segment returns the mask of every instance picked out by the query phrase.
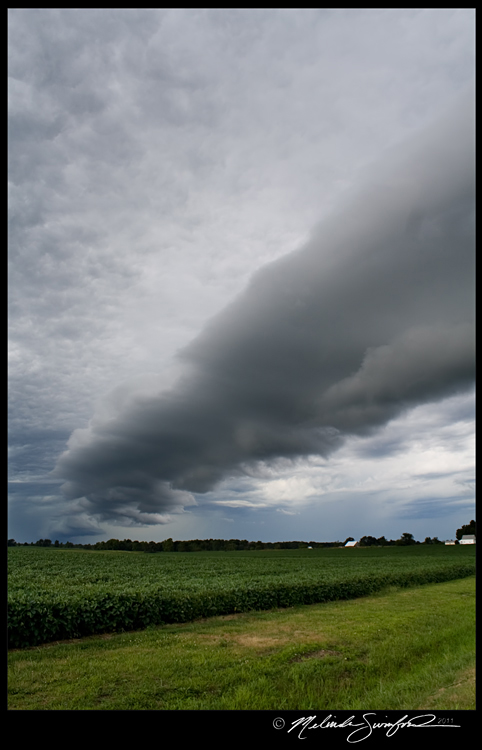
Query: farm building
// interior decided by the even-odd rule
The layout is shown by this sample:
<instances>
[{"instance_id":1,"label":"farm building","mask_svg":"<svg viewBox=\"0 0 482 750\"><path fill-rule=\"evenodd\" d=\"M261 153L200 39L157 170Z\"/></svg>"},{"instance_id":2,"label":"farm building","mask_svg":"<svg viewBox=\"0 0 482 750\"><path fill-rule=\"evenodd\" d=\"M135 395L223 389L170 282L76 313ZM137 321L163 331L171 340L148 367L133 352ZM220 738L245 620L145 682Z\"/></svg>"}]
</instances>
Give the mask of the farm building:
<instances>
[{"instance_id":1,"label":"farm building","mask_svg":"<svg viewBox=\"0 0 482 750\"><path fill-rule=\"evenodd\" d=\"M356 541L349 541L344 545L345 549L347 547L354 547L358 545L358 542Z\"/></svg>"},{"instance_id":2,"label":"farm building","mask_svg":"<svg viewBox=\"0 0 482 750\"><path fill-rule=\"evenodd\" d=\"M455 545L455 541L453 540L447 540L446 542L445 540L445 545Z\"/></svg>"},{"instance_id":3,"label":"farm building","mask_svg":"<svg viewBox=\"0 0 482 750\"><path fill-rule=\"evenodd\" d=\"M475 535L463 535L459 542L459 544L474 544L476 543L476 539Z\"/></svg>"}]
</instances>

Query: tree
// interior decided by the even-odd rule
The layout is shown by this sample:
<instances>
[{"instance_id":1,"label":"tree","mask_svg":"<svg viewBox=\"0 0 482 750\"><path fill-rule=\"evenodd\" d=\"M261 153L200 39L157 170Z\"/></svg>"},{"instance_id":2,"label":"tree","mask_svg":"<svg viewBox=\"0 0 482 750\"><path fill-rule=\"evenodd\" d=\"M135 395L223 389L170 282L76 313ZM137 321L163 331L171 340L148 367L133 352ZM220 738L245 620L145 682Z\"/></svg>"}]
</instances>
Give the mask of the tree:
<instances>
[{"instance_id":1,"label":"tree","mask_svg":"<svg viewBox=\"0 0 482 750\"><path fill-rule=\"evenodd\" d=\"M470 534L476 535L476 524L475 520L470 520L470 524L464 525L456 531L456 539L459 540L465 535L472 535Z\"/></svg>"},{"instance_id":2,"label":"tree","mask_svg":"<svg viewBox=\"0 0 482 750\"><path fill-rule=\"evenodd\" d=\"M400 539L396 540L396 544L400 546L405 546L417 544L413 537L413 534L407 533L403 533Z\"/></svg>"},{"instance_id":3,"label":"tree","mask_svg":"<svg viewBox=\"0 0 482 750\"><path fill-rule=\"evenodd\" d=\"M364 547L373 546L379 546L379 542L375 537L371 536L363 536L359 541L359 545Z\"/></svg>"},{"instance_id":4,"label":"tree","mask_svg":"<svg viewBox=\"0 0 482 750\"><path fill-rule=\"evenodd\" d=\"M34 546L47 547L51 546L52 543L50 539L41 539L37 541Z\"/></svg>"},{"instance_id":5,"label":"tree","mask_svg":"<svg viewBox=\"0 0 482 750\"><path fill-rule=\"evenodd\" d=\"M174 551L174 543L171 537L162 542L162 547L163 551L167 552L171 552Z\"/></svg>"}]
</instances>

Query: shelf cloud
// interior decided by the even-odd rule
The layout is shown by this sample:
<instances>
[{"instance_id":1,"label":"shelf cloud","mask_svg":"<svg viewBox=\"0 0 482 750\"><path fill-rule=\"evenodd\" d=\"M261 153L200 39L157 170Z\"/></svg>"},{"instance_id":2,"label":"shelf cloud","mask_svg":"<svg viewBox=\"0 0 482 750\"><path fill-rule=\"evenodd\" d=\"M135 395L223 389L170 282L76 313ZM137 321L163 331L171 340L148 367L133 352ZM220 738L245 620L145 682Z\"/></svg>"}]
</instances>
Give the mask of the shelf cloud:
<instances>
[{"instance_id":1,"label":"shelf cloud","mask_svg":"<svg viewBox=\"0 0 482 750\"><path fill-rule=\"evenodd\" d=\"M180 376L170 388L127 396L117 410L99 410L86 429L74 430L53 474L63 480L62 493L81 512L94 518L132 524L163 524L167 515L195 503L194 494L210 492L220 481L282 458L294 460L311 455L331 456L352 435L369 435L412 407L436 401L469 388L474 381L474 106L472 93L461 98L447 115L384 155L382 160L367 170L339 207L315 228L305 246L257 270L244 292L209 322L201 333L177 354Z\"/></svg>"}]
</instances>

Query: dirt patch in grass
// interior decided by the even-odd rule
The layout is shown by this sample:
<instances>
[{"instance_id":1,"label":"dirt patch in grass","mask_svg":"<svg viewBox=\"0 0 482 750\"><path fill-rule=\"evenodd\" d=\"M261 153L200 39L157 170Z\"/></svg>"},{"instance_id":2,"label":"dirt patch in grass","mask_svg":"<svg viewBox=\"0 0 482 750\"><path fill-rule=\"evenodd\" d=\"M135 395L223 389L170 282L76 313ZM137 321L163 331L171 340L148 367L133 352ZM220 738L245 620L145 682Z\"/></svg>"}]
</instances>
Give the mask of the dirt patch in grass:
<instances>
[{"instance_id":1,"label":"dirt patch in grass","mask_svg":"<svg viewBox=\"0 0 482 750\"><path fill-rule=\"evenodd\" d=\"M249 634L244 634L242 635L238 635L233 638L237 644L250 648L262 648L285 645L286 638L253 635Z\"/></svg>"},{"instance_id":2,"label":"dirt patch in grass","mask_svg":"<svg viewBox=\"0 0 482 750\"><path fill-rule=\"evenodd\" d=\"M296 657L291 660L293 662L301 662L310 659L320 659L324 658L328 656L342 656L341 652L330 650L322 649L320 650L303 654Z\"/></svg>"},{"instance_id":3,"label":"dirt patch in grass","mask_svg":"<svg viewBox=\"0 0 482 750\"><path fill-rule=\"evenodd\" d=\"M238 644L249 647L266 646L274 646L276 645L283 646L297 642L304 643L311 642L316 643L324 640L321 634L315 633L311 634L299 632L291 632L287 628L287 633L278 635L264 635L242 634L231 636Z\"/></svg>"},{"instance_id":4,"label":"dirt patch in grass","mask_svg":"<svg viewBox=\"0 0 482 750\"><path fill-rule=\"evenodd\" d=\"M261 632L248 632L234 633L230 632L202 633L196 635L196 640L203 642L209 642L215 645L223 646L234 645L249 649L266 649L281 648L296 642L301 644L312 643L318 643L323 640L323 636L318 633L312 633L300 631L294 631L288 627L280 627L276 626L269 628L263 628ZM323 655L334 654L338 653L325 650Z\"/></svg>"},{"instance_id":5,"label":"dirt patch in grass","mask_svg":"<svg viewBox=\"0 0 482 750\"><path fill-rule=\"evenodd\" d=\"M290 640L284 637L273 637L251 634L241 634L223 633L222 635L218 634L200 634L195 637L203 641L208 641L221 646L225 646L229 644L235 644L243 647L252 648L261 648L285 645Z\"/></svg>"}]
</instances>

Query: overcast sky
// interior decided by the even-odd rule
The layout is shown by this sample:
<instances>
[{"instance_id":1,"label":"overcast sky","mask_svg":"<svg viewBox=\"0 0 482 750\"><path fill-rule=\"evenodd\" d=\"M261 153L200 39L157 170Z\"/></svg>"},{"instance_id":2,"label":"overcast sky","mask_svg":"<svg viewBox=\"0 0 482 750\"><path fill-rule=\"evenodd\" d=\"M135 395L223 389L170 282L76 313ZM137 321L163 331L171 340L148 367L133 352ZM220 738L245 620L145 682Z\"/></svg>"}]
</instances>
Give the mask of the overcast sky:
<instances>
[{"instance_id":1,"label":"overcast sky","mask_svg":"<svg viewBox=\"0 0 482 750\"><path fill-rule=\"evenodd\" d=\"M88 542L114 537L149 540L206 538L325 541L372 535L453 538L457 528L474 518L474 9L169 10L161 9L14 9L9 11L9 297L10 429L9 536L21 542L44 538Z\"/></svg>"}]
</instances>

